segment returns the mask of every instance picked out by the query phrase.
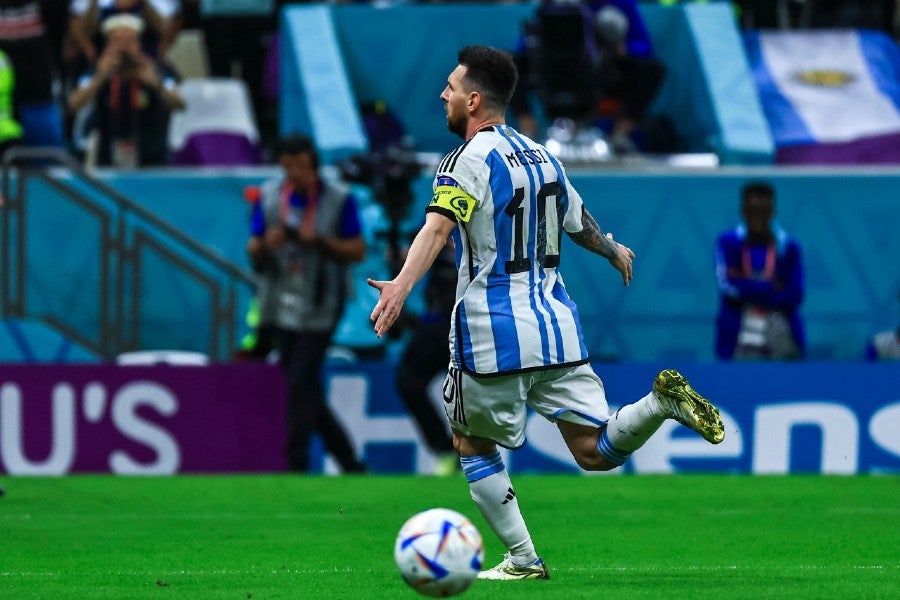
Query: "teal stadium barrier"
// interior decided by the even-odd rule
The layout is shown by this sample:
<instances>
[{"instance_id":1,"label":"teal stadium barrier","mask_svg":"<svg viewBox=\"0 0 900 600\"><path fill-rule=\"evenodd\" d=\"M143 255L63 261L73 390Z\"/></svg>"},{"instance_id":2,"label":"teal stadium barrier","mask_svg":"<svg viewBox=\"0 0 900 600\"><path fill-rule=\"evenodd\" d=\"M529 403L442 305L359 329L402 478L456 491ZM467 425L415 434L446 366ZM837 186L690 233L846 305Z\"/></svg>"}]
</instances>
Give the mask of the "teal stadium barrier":
<instances>
[{"instance_id":1,"label":"teal stadium barrier","mask_svg":"<svg viewBox=\"0 0 900 600\"><path fill-rule=\"evenodd\" d=\"M719 231L736 223L739 186L749 178L771 178L779 194L779 221L802 241L806 266L807 296L802 310L808 324L811 359L852 360L861 356L867 335L896 323L896 294L900 284L898 257L900 210L896 197L900 171L748 170L735 167L711 172L574 172L572 177L601 223L638 252L635 283L626 291L602 261L567 247L563 273L587 325L586 341L595 358L606 360L711 359L716 295L711 246ZM283 68L282 128L311 130L331 160L365 148L355 105L380 97L397 111L423 151L446 152L458 143L446 130L439 94L460 45L480 42L512 48L534 5L456 5L375 7L367 6L294 5L284 8L281 31L286 38ZM733 14L724 3L665 6L640 4L660 57L670 69L656 106L671 115L693 150L716 151L724 163L763 163L771 161L772 142L750 81ZM109 183L234 262L246 265L247 207L241 196L244 185L260 183L275 168L219 171L157 171L102 174ZM86 327L96 320L95 290L87 289L97 261L83 252L97 239L96 224L60 200L46 185L31 181L27 238L31 276L26 284L31 316L62 313ZM203 351L208 305L198 287L167 272L163 264L148 264L142 347ZM386 226L382 210L364 198L363 207L371 249L366 262L355 269L354 297L337 336L342 344L378 347L365 320L376 298L362 278L386 276L378 230ZM415 182L416 201L423 205L430 197L430 175Z\"/></svg>"},{"instance_id":2,"label":"teal stadium barrier","mask_svg":"<svg viewBox=\"0 0 900 600\"><path fill-rule=\"evenodd\" d=\"M573 173L571 177L602 226L637 251L634 284L624 289L613 270L601 259L575 248L567 239L563 249L563 273L585 323L586 342L595 360L711 360L717 297L712 248L717 234L737 222L739 188L749 177L772 180L778 195L778 221L801 241L806 271L806 296L802 309L807 324L812 360L855 360L862 356L866 338L875 331L895 325L898 318L896 297L900 284L900 206L895 191L900 188L900 171L727 168L708 172L633 172ZM244 250L248 228L248 207L241 194L246 185L259 183L274 172L271 168L198 174L179 171L104 175L106 181L230 260L246 266ZM88 326L96 318L95 293L85 282L95 281L96 260L84 252L96 238L95 226L85 214L69 210L48 187L35 182L29 192L28 237L29 278L26 283L30 315L63 314ZM202 351L208 306L200 291L158 265L149 264L145 273L148 283L144 317L150 321L143 347ZM339 333L339 341L353 345L379 345L366 320L376 297L363 278L386 276L382 240L376 233L387 225L381 209L361 194L366 231L371 246L367 261L355 269L354 296ZM417 213L430 198L430 176L416 181Z\"/></svg>"}]
</instances>

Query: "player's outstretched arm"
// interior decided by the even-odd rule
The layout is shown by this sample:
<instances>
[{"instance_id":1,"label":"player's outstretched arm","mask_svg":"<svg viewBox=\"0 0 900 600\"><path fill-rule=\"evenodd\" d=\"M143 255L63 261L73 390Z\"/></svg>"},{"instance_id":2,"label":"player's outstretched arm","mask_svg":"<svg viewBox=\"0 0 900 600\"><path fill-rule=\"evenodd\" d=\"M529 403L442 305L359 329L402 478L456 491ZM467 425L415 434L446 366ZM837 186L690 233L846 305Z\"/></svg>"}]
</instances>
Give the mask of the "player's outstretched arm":
<instances>
[{"instance_id":1,"label":"player's outstretched arm","mask_svg":"<svg viewBox=\"0 0 900 600\"><path fill-rule=\"evenodd\" d=\"M374 329L378 337L382 337L391 327L400 315L407 296L415 285L429 269L445 244L448 236L457 223L438 213L433 212L426 215L426 223L418 233L412 243L400 273L392 281L377 281L367 278L367 283L380 291L379 300L369 318L374 324Z\"/></svg>"},{"instance_id":2,"label":"player's outstretched arm","mask_svg":"<svg viewBox=\"0 0 900 600\"><path fill-rule=\"evenodd\" d=\"M613 240L612 233L604 234L586 208L582 211L582 230L574 233L567 232L571 239L580 246L590 251L605 257L609 260L610 264L622 274L624 285L628 286L630 281L633 277L633 260L635 256L634 252L626 246Z\"/></svg>"}]
</instances>

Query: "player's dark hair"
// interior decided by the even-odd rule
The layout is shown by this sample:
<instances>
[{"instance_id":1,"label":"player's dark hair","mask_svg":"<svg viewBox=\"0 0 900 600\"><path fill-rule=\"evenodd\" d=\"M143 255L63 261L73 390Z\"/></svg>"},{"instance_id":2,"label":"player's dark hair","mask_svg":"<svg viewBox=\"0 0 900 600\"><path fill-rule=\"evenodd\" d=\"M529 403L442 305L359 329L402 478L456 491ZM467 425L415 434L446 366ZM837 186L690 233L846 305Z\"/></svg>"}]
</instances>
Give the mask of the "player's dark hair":
<instances>
[{"instance_id":1,"label":"player's dark hair","mask_svg":"<svg viewBox=\"0 0 900 600\"><path fill-rule=\"evenodd\" d=\"M741 194L742 204L746 204L747 200L751 197L763 197L768 198L770 201L774 201L775 195L775 191L772 185L764 181L752 181L742 185Z\"/></svg>"},{"instance_id":2,"label":"player's dark hair","mask_svg":"<svg viewBox=\"0 0 900 600\"><path fill-rule=\"evenodd\" d=\"M314 143L311 138L303 134L297 133L290 133L279 139L277 146L277 156L305 154L309 155L314 169L318 170L319 166L319 157Z\"/></svg>"},{"instance_id":3,"label":"player's dark hair","mask_svg":"<svg viewBox=\"0 0 900 600\"><path fill-rule=\"evenodd\" d=\"M467 71L464 79L469 81L476 90L484 96L488 104L493 108L501 111L505 110L511 99L518 80L518 72L512 56L509 52L489 46L471 45L462 48L458 53L458 63L466 67Z\"/></svg>"}]
</instances>

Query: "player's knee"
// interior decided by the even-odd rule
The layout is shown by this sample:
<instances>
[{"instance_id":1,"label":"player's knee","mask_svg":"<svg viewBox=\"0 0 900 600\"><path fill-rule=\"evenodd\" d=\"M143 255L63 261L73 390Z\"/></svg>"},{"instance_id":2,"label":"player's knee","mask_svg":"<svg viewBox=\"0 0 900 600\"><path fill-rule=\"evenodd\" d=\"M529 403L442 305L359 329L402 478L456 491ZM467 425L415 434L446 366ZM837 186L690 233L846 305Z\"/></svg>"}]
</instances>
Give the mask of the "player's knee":
<instances>
[{"instance_id":1,"label":"player's knee","mask_svg":"<svg viewBox=\"0 0 900 600\"><path fill-rule=\"evenodd\" d=\"M475 456L491 454L497 449L496 444L490 440L470 437L455 430L453 432L453 447L460 456Z\"/></svg>"}]
</instances>

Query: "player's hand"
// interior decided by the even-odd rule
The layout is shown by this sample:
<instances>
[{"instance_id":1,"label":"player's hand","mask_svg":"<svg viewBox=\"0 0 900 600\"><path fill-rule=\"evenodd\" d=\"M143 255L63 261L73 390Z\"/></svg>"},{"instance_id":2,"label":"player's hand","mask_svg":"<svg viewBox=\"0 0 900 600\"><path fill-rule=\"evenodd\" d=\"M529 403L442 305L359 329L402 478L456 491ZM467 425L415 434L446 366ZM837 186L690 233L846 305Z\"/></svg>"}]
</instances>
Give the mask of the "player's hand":
<instances>
[{"instance_id":1,"label":"player's hand","mask_svg":"<svg viewBox=\"0 0 900 600\"><path fill-rule=\"evenodd\" d=\"M407 293L402 286L394 281L378 281L368 278L367 283L374 288L380 291L380 297L370 316L370 320L374 323L374 331L380 339L393 325L401 314Z\"/></svg>"},{"instance_id":2,"label":"player's hand","mask_svg":"<svg viewBox=\"0 0 900 600\"><path fill-rule=\"evenodd\" d=\"M633 261L635 254L630 248L618 242L614 242L616 245L616 254L609 258L610 263L622 274L624 286L628 286L631 279L633 279ZM606 236L610 241L614 241L612 232L607 232Z\"/></svg>"}]
</instances>

